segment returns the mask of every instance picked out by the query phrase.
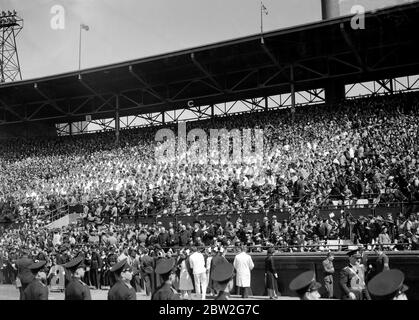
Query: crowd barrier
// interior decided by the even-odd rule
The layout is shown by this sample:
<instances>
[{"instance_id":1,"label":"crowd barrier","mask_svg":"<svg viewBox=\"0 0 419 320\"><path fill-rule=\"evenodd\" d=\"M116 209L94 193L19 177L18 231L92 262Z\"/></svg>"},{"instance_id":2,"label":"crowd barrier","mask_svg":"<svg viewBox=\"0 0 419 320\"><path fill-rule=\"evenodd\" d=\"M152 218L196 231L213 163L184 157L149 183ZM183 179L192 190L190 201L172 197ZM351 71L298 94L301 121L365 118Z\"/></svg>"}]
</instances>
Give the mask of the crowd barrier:
<instances>
[{"instance_id":1,"label":"crowd barrier","mask_svg":"<svg viewBox=\"0 0 419 320\"><path fill-rule=\"evenodd\" d=\"M387 214L391 214L394 219L401 213L406 216L411 213L419 212L419 202L410 203L404 202L400 203L393 203L359 206L347 206L343 205L337 206L323 206L318 208L318 215L323 218L328 218L332 216L336 219L339 219L344 213L351 215L357 220L360 216L368 217L369 216L376 216L380 215L386 218Z\"/></svg>"},{"instance_id":2,"label":"crowd barrier","mask_svg":"<svg viewBox=\"0 0 419 320\"><path fill-rule=\"evenodd\" d=\"M168 227L170 222L175 226L179 222L192 224L196 221L219 221L223 226L228 216L233 224L239 218L251 223L258 221L262 222L263 217L267 216L270 220L274 214L279 221L290 220L291 214L288 210L280 209L271 209L264 212L245 211L228 213L215 213L207 212L196 214L180 215L182 214L170 215L155 214L145 215L121 215L115 218L108 216L104 217L103 222L108 224L111 220L117 224L125 223L126 224L146 224L150 225L161 221L163 226ZM348 214L356 219L362 216L376 216L380 215L386 218L389 213L395 218L401 213L405 215L419 211L419 202L410 203L405 202L401 203L371 204L361 206L355 205L322 206L315 209L316 214L320 217L324 219L331 217L336 220L340 218L344 214ZM83 212L83 206L79 204L74 206L69 205L58 208L51 214L43 219L53 221L67 214L77 213L80 214ZM16 228L22 225L24 222L14 221L0 223L6 228Z\"/></svg>"},{"instance_id":3,"label":"crowd barrier","mask_svg":"<svg viewBox=\"0 0 419 320\"><path fill-rule=\"evenodd\" d=\"M235 223L238 218L245 220L252 223L255 221L262 221L265 216L271 219L274 214L280 222L290 219L291 213L285 210L270 210L266 213L255 213L247 212L223 214L208 213L195 215L164 215L136 216L119 216L116 223L134 223L151 224L161 222L163 226L167 227L171 221L175 226L180 221L185 224L190 223L192 224L196 221L220 221L223 226L228 216L231 222ZM372 216L374 217L380 215L384 218L390 213L394 219L398 217L401 212L405 215L414 212L419 212L419 203L389 203L387 204L369 205L362 207L347 206L343 205L339 206L324 206L320 207L316 210L319 217L324 218L332 217L336 220L343 216L343 214L348 214L357 219L362 216L367 217Z\"/></svg>"},{"instance_id":4,"label":"crowd barrier","mask_svg":"<svg viewBox=\"0 0 419 320\"><path fill-rule=\"evenodd\" d=\"M138 224L138 223L150 225L154 223L160 222L163 226L167 228L170 222L175 226L179 223L185 224L189 223L192 225L197 221L220 222L224 226L228 217L233 224L240 218L244 221L249 222L253 224L256 221L262 222L264 217L268 217L268 219L272 219L272 216L276 215L278 221L289 220L291 214L287 211L280 212L272 211L268 213L244 213L214 214L184 215L176 215L172 216L164 215L158 215L142 217L140 216L121 216L117 218L115 222L119 224L123 223L128 224ZM104 222L111 221L108 217Z\"/></svg>"}]
</instances>

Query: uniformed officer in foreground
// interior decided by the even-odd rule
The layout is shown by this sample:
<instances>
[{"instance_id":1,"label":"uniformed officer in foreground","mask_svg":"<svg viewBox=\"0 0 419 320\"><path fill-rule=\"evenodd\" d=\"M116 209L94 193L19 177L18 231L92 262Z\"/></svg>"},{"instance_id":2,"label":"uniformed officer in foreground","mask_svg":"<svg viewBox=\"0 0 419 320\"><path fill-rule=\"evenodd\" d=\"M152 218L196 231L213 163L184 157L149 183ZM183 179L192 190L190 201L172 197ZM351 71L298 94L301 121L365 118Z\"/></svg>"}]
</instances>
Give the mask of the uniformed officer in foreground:
<instances>
[{"instance_id":1,"label":"uniformed officer in foreground","mask_svg":"<svg viewBox=\"0 0 419 320\"><path fill-rule=\"evenodd\" d=\"M306 271L294 278L291 282L289 286L290 290L295 291L298 295L301 300L316 300L320 299L321 295L318 291L322 285L316 281L314 271Z\"/></svg>"},{"instance_id":2,"label":"uniformed officer in foreground","mask_svg":"<svg viewBox=\"0 0 419 320\"><path fill-rule=\"evenodd\" d=\"M215 299L216 300L229 300L229 293L232 288L233 284L232 280L234 276L234 268L232 264L227 261L222 261L214 266L211 274L211 278L213 281L214 290L219 293Z\"/></svg>"},{"instance_id":3,"label":"uniformed officer in foreground","mask_svg":"<svg viewBox=\"0 0 419 320\"><path fill-rule=\"evenodd\" d=\"M43 271L46 265L46 261L40 261L32 264L27 267L34 274L34 278L25 289L23 293L23 300L48 300L48 289L46 285L41 281L45 279L45 274Z\"/></svg>"},{"instance_id":4,"label":"uniformed officer in foreground","mask_svg":"<svg viewBox=\"0 0 419 320\"><path fill-rule=\"evenodd\" d=\"M171 259L162 259L156 266L155 273L160 275L162 281L162 285L155 291L150 300L180 300L180 296L173 287L173 283L175 279L176 274L175 273L175 267L176 263L174 259L170 258Z\"/></svg>"},{"instance_id":5,"label":"uniformed officer in foreground","mask_svg":"<svg viewBox=\"0 0 419 320\"><path fill-rule=\"evenodd\" d=\"M391 270L383 271L371 279L368 284L368 289L371 295L377 300L408 300L405 292L409 289L404 283L405 276L404 276L403 272L397 269L393 269Z\"/></svg>"},{"instance_id":6,"label":"uniformed officer in foreground","mask_svg":"<svg viewBox=\"0 0 419 320\"><path fill-rule=\"evenodd\" d=\"M65 289L65 300L91 300L91 295L89 286L82 281L85 274L85 270L86 266L84 264L84 256L79 256L64 265L65 268L70 271L72 275Z\"/></svg>"},{"instance_id":7,"label":"uniformed officer in foreground","mask_svg":"<svg viewBox=\"0 0 419 320\"><path fill-rule=\"evenodd\" d=\"M366 275L366 269L365 265L361 263L362 259L361 254L357 251L360 249L355 249L347 252L349 259L348 265L343 268L340 273L340 279L339 284L341 288L342 294L342 298L345 300L372 300L366 287L365 279Z\"/></svg>"},{"instance_id":8,"label":"uniformed officer in foreground","mask_svg":"<svg viewBox=\"0 0 419 320\"><path fill-rule=\"evenodd\" d=\"M126 258L112 266L110 270L115 275L116 281L108 292L108 300L135 300L137 299L135 290L130 283L132 279L133 275L132 269L128 263Z\"/></svg>"}]
</instances>

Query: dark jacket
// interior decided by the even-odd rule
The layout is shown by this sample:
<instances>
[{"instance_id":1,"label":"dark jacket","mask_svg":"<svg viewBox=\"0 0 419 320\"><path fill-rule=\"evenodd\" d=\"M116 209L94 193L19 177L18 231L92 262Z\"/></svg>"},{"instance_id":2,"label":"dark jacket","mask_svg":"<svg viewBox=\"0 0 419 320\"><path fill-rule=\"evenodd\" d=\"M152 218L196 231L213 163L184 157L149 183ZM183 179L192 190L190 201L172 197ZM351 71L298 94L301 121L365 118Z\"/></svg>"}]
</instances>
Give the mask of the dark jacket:
<instances>
[{"instance_id":1,"label":"dark jacket","mask_svg":"<svg viewBox=\"0 0 419 320\"><path fill-rule=\"evenodd\" d=\"M103 263L101 258L97 252L95 251L92 252L91 265L91 269L101 269Z\"/></svg>"},{"instance_id":2,"label":"dark jacket","mask_svg":"<svg viewBox=\"0 0 419 320\"><path fill-rule=\"evenodd\" d=\"M275 276L276 272L277 273L274 262L273 257L270 255L266 257L265 262L266 283L266 288L269 289L277 289L277 280Z\"/></svg>"},{"instance_id":3,"label":"dark jacket","mask_svg":"<svg viewBox=\"0 0 419 320\"><path fill-rule=\"evenodd\" d=\"M218 295L215 299L216 300L229 300L228 297L228 293L224 291L220 291Z\"/></svg>"},{"instance_id":4,"label":"dark jacket","mask_svg":"<svg viewBox=\"0 0 419 320\"><path fill-rule=\"evenodd\" d=\"M75 278L72 278L67 285L65 291L65 300L91 300L90 288L84 283L80 280Z\"/></svg>"},{"instance_id":5,"label":"dark jacket","mask_svg":"<svg viewBox=\"0 0 419 320\"><path fill-rule=\"evenodd\" d=\"M169 236L167 232L163 232L165 233L160 233L158 236L158 244L159 244L163 247L167 247L168 243Z\"/></svg>"},{"instance_id":6,"label":"dark jacket","mask_svg":"<svg viewBox=\"0 0 419 320\"><path fill-rule=\"evenodd\" d=\"M180 300L179 294L173 289L170 283L165 282L152 296L151 300Z\"/></svg>"},{"instance_id":7,"label":"dark jacket","mask_svg":"<svg viewBox=\"0 0 419 320\"><path fill-rule=\"evenodd\" d=\"M186 246L189 242L189 240L191 236L190 232L187 230L182 230L179 236L179 246Z\"/></svg>"},{"instance_id":8,"label":"dark jacket","mask_svg":"<svg viewBox=\"0 0 419 320\"><path fill-rule=\"evenodd\" d=\"M17 276L18 276L23 286L30 284L28 283L31 283L34 278L33 274L28 268L33 262L31 258L30 260L27 256L23 256L23 257L16 261L16 265L18 272Z\"/></svg>"},{"instance_id":9,"label":"dark jacket","mask_svg":"<svg viewBox=\"0 0 419 320\"><path fill-rule=\"evenodd\" d=\"M154 258L151 257L147 254L142 257L141 258L141 268L142 272L148 274L152 274L154 271L155 265Z\"/></svg>"},{"instance_id":10,"label":"dark jacket","mask_svg":"<svg viewBox=\"0 0 419 320\"><path fill-rule=\"evenodd\" d=\"M223 256L218 254L219 255L213 256L212 260L211 258L210 271L210 279L213 272L214 269L215 271L215 266L220 263L224 263L229 261Z\"/></svg>"},{"instance_id":11,"label":"dark jacket","mask_svg":"<svg viewBox=\"0 0 419 320\"><path fill-rule=\"evenodd\" d=\"M179 238L175 233L173 234L169 234L168 241L168 246L170 247L177 246L179 243Z\"/></svg>"},{"instance_id":12,"label":"dark jacket","mask_svg":"<svg viewBox=\"0 0 419 320\"><path fill-rule=\"evenodd\" d=\"M134 288L130 286L129 286L119 279L112 287L109 291L108 294L108 300L136 300L136 292Z\"/></svg>"},{"instance_id":13,"label":"dark jacket","mask_svg":"<svg viewBox=\"0 0 419 320\"><path fill-rule=\"evenodd\" d=\"M23 300L48 300L48 289L40 280L36 279L34 279L26 288L24 291L24 295Z\"/></svg>"}]
</instances>

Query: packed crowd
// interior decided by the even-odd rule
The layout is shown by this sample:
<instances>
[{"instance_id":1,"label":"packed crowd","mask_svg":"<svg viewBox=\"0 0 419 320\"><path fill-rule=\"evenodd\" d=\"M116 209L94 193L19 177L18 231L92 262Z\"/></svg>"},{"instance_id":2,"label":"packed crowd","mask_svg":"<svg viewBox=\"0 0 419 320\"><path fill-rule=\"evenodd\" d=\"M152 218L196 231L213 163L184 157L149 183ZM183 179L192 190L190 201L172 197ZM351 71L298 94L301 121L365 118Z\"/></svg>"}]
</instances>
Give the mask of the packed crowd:
<instances>
[{"instance_id":1,"label":"packed crowd","mask_svg":"<svg viewBox=\"0 0 419 320\"><path fill-rule=\"evenodd\" d=\"M108 132L43 140L7 141L0 143L0 213L4 221L16 220L24 224L17 229L6 229L1 236L1 247L6 258L22 246L45 252L51 260L62 243L71 256L73 250L98 250L101 257L106 257L111 249L123 251L130 248L136 252L158 245L164 249L190 246L235 246L242 242L258 252L273 244L285 252L326 250L325 240L348 239L355 243L397 243L385 248L401 250L418 248L418 214L378 217L369 216L356 219L348 214L339 219L321 218L315 212L316 207L340 200L348 204L372 195L376 202L419 202L418 94L388 96L349 101L332 107L318 106L297 108L293 121L288 109L230 116L188 123L188 130L195 128L216 129L264 128L265 154L253 163L183 163L179 161L168 163L158 163L155 158L155 127L122 130L119 145L114 145L114 132ZM160 225L136 225L112 224L121 216L144 216L151 213L166 215L229 214L238 213L242 216L236 221L208 221L204 219L198 223L173 223L164 228ZM46 228L44 214L68 205L81 205L82 225L68 227L56 234ZM247 219L246 213L280 213L285 211L289 213L287 220L266 218L254 222Z\"/></svg>"},{"instance_id":2,"label":"packed crowd","mask_svg":"<svg viewBox=\"0 0 419 320\"><path fill-rule=\"evenodd\" d=\"M302 223L303 219L295 219L279 222L274 215L271 220L265 217L261 225L257 219L253 224L240 218L232 222L228 217L224 224L219 221L196 221L192 224L180 221L176 224L169 222L166 229L161 222L150 225L90 223L81 219L77 222L61 228L47 229L42 220L25 223L21 228L3 230L0 242L0 283L15 283L18 272L16 264L19 259L26 256L34 261L47 261L45 283L53 290L64 290L65 283L70 280L71 273L63 269L63 265L78 257L82 257L86 270L82 281L93 289L105 289L111 287L116 282L110 268L118 262L126 259L133 272L132 285L137 293L143 291L150 296L162 283L155 270L160 259L175 258L177 271L174 286L182 295L184 299L191 298L192 291L200 293L197 287L197 274L203 274L203 292L215 293L209 275L212 266L210 260L217 256L224 260L226 253L237 254L241 252L244 244L248 245L248 251L261 253L286 252L327 251L338 248L327 243L327 239L336 239L343 235L349 225L349 231L355 243L376 243L376 246L366 246L367 250L377 249L394 250L419 249L419 216L411 214L407 220L401 215L395 219L391 217L361 218L354 224L349 224L349 219L337 222L331 219L319 221L314 225ZM346 246L338 246L341 251ZM196 258L199 264L193 265Z\"/></svg>"},{"instance_id":3,"label":"packed crowd","mask_svg":"<svg viewBox=\"0 0 419 320\"><path fill-rule=\"evenodd\" d=\"M377 202L413 202L419 200L418 96L414 94L402 94L389 97L379 97L350 101L334 106L313 106L297 109L294 122L288 110L280 110L244 114L188 123L188 130L195 128L216 128L264 128L265 155L253 163L196 163L176 161L161 164L155 160L155 134L159 127L122 130L119 147L115 145L113 131L79 136L54 138L44 140L8 141L0 143L0 212L8 218L35 216L71 204L84 204L84 213L98 216L119 214L142 215L148 213L171 214L246 212L265 212L272 209L294 210L296 202L309 212L317 205L326 205L337 199L352 204L358 199L373 197Z\"/></svg>"},{"instance_id":4,"label":"packed crowd","mask_svg":"<svg viewBox=\"0 0 419 320\"><path fill-rule=\"evenodd\" d=\"M41 220L26 223L19 228L2 230L0 245L1 271L6 281L10 281L16 275L12 265L19 256L22 248L28 250L34 259L49 261L49 266L61 265L82 252L85 256L86 265L97 271L86 273L86 282L98 287L109 282L109 269L115 256L123 258L132 255L133 258L146 252L154 257L179 256L186 249L196 247L210 255L214 249L224 248L233 252L243 244L248 246L250 252L263 252L272 246L279 252L296 252L327 251L338 246L331 246L328 240L350 239L357 244L381 244L385 250L419 250L419 218L417 214L412 214L406 219L401 213L399 217L361 217L354 222L348 216L337 221L331 218L327 219L294 218L288 221L279 221L274 215L271 220L266 216L261 223L257 220L252 223L243 218L232 221L228 216L223 224L220 220L212 221L194 221L194 223L185 223L180 220L175 223L169 222L166 227L160 222L147 225L139 224L99 224L81 219L77 222L61 228L50 229L45 227L45 222Z\"/></svg>"}]
</instances>

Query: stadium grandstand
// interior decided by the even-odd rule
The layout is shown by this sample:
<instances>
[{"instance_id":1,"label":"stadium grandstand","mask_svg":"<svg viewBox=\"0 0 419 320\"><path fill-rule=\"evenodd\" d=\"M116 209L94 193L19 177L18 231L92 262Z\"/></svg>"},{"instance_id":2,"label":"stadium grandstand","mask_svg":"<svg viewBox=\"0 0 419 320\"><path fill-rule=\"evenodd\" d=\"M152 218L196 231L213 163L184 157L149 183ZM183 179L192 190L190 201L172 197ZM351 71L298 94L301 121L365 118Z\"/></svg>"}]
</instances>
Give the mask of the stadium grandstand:
<instances>
[{"instance_id":1,"label":"stadium grandstand","mask_svg":"<svg viewBox=\"0 0 419 320\"><path fill-rule=\"evenodd\" d=\"M351 29L351 16L330 17L325 9L322 21L131 61L36 79L1 83L0 88L0 224L2 271L2 281L12 283L16 276L11 262L19 256L19 247L29 249L34 257L45 256L50 265L57 265L57 251L71 259L81 249L89 258L95 250L104 261L99 280L86 273L85 282L97 288L109 285L108 256L115 251L140 253L145 249L170 255L187 247L225 248L229 260L241 245L246 245L254 260L265 258L267 248L274 247L282 272L280 288L285 295L295 295L288 288L289 280L297 274L292 265L297 258L303 268L319 270L327 251L336 251L336 265L343 267L346 260L343 250L364 247L368 252L380 245L399 269L409 273L409 297L419 297L417 264L412 256L419 247L419 63L417 32L419 28L419 2L415 2L364 13L369 27L362 30ZM255 154L253 163L188 161L189 152L162 163L154 155L161 144L154 139L160 129L177 130L180 123L186 123L186 130L203 129L209 137L211 129L262 129L264 154ZM264 270L258 269L252 273L252 289L255 295L265 295Z\"/></svg>"}]
</instances>

